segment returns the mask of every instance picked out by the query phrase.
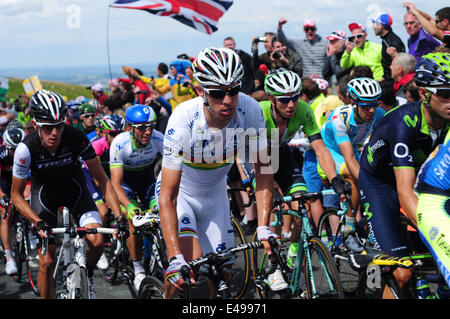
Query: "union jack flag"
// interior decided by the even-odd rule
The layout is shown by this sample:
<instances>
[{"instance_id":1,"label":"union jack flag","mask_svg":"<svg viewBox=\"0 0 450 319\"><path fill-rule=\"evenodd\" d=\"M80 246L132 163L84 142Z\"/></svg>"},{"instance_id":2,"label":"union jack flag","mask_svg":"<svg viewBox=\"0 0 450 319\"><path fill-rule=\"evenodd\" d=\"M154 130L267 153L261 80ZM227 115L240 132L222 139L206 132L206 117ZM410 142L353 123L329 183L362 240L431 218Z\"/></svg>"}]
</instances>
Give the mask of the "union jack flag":
<instances>
[{"instance_id":1,"label":"union jack flag","mask_svg":"<svg viewBox=\"0 0 450 319\"><path fill-rule=\"evenodd\" d=\"M234 0L160 0L119 0L110 5L111 7L144 10L150 13L162 16L169 16L180 22L205 33L210 34L218 30L217 25L219 20L232 4Z\"/></svg>"}]
</instances>

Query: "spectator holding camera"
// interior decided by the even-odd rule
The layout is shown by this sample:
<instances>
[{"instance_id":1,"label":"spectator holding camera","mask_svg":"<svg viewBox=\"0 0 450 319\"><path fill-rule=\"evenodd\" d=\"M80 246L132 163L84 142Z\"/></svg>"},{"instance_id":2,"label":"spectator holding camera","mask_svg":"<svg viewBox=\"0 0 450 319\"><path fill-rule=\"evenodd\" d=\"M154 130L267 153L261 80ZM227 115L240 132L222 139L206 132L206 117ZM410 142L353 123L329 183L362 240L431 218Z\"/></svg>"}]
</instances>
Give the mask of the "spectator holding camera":
<instances>
[{"instance_id":1,"label":"spectator holding camera","mask_svg":"<svg viewBox=\"0 0 450 319\"><path fill-rule=\"evenodd\" d=\"M276 34L271 32L266 32L263 37L257 38L259 37L252 37L252 52L253 54L252 59L253 69L258 71L261 64L265 64L269 68L271 64L270 56L273 50L272 45L272 41L276 36ZM263 42L266 52L260 55L259 56L258 49L258 43Z\"/></svg>"},{"instance_id":2,"label":"spectator holding camera","mask_svg":"<svg viewBox=\"0 0 450 319\"><path fill-rule=\"evenodd\" d=\"M303 25L303 29L307 38L303 39L293 39L287 38L282 29L283 25L287 23L286 18L280 18L278 22L277 36L281 43L282 43L299 54L303 68L303 77L317 77L322 78L324 77L323 73L324 67L327 61L326 51L327 45L327 41L317 34L317 27L315 22L311 20L306 20Z\"/></svg>"},{"instance_id":3,"label":"spectator holding camera","mask_svg":"<svg viewBox=\"0 0 450 319\"><path fill-rule=\"evenodd\" d=\"M345 32L339 30L335 30L325 39L330 40L326 50L327 60L324 66L323 74L325 78L329 78L333 75L336 75L337 82L343 75L348 74L348 70L340 66L340 61L343 54L346 48L346 40L347 36Z\"/></svg>"},{"instance_id":4,"label":"spectator holding camera","mask_svg":"<svg viewBox=\"0 0 450 319\"><path fill-rule=\"evenodd\" d=\"M272 46L273 50L270 56L271 62L271 70L278 69L282 68L290 70L296 73L301 77L302 75L302 66L301 62L300 57L296 52L288 48L283 44L275 37L272 41Z\"/></svg>"},{"instance_id":5,"label":"spectator holding camera","mask_svg":"<svg viewBox=\"0 0 450 319\"><path fill-rule=\"evenodd\" d=\"M373 74L373 79L380 81L384 75L383 67L381 63L382 55L382 47L381 45L367 40L367 34L365 26L357 23L350 23L348 26L351 33L347 40L346 49L343 54L340 63L341 67L347 69L360 66L369 66Z\"/></svg>"}]
</instances>

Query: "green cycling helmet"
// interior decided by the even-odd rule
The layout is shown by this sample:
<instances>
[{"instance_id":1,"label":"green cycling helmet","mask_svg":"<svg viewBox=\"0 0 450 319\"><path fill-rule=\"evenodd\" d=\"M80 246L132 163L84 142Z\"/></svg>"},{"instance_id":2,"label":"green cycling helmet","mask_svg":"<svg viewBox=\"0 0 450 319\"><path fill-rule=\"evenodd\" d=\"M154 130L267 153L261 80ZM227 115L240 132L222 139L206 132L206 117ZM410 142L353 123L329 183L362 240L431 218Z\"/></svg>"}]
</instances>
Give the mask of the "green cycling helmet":
<instances>
[{"instance_id":1,"label":"green cycling helmet","mask_svg":"<svg viewBox=\"0 0 450 319\"><path fill-rule=\"evenodd\" d=\"M426 55L422 56L421 60L417 63L414 77L415 81L418 86L429 87L433 87L445 85L450 85L450 53L435 52L437 53L430 53Z\"/></svg>"},{"instance_id":2,"label":"green cycling helmet","mask_svg":"<svg viewBox=\"0 0 450 319\"><path fill-rule=\"evenodd\" d=\"M302 82L299 75L289 70L283 69L279 69L275 71L270 73L266 77L264 81L264 86L265 92L269 95L275 96L284 95L289 93L298 92L302 89Z\"/></svg>"},{"instance_id":3,"label":"green cycling helmet","mask_svg":"<svg viewBox=\"0 0 450 319\"><path fill-rule=\"evenodd\" d=\"M86 104L82 104L79 109L79 113L80 115L87 114L93 114L97 113L97 108L94 106L88 103L84 103Z\"/></svg>"}]
</instances>

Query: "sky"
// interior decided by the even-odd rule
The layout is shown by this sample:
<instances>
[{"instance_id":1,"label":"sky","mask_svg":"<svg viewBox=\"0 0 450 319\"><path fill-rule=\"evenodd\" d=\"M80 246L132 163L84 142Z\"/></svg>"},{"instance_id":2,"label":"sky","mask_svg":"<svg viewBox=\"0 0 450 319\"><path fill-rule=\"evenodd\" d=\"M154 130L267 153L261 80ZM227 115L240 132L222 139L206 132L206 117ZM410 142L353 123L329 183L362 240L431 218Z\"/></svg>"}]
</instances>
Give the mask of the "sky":
<instances>
[{"instance_id":1,"label":"sky","mask_svg":"<svg viewBox=\"0 0 450 319\"><path fill-rule=\"evenodd\" d=\"M127 9L109 8L110 0L0 0L0 73L2 68L33 67L41 67L108 66L108 61L114 65L152 64L161 62L170 63L181 52L195 57L202 48L213 46L222 46L224 37L233 36L239 48L250 53L252 36L261 36L267 31L276 31L279 18L284 17L288 21L283 28L286 35L291 38L304 38L302 24L305 19L316 20L319 34L325 37L335 28L348 32L347 24L351 22L368 23L379 12L386 11L392 15L394 21L393 28L406 44L407 35L402 24L405 11L401 1L393 0L318 0L314 1L294 0L236 0L219 22L217 31L210 36L182 24L171 18L156 16L144 11ZM437 10L448 5L448 0L418 0L413 2L418 8L433 16ZM370 41L381 43L369 24L368 32ZM259 50L264 51L261 43Z\"/></svg>"}]
</instances>

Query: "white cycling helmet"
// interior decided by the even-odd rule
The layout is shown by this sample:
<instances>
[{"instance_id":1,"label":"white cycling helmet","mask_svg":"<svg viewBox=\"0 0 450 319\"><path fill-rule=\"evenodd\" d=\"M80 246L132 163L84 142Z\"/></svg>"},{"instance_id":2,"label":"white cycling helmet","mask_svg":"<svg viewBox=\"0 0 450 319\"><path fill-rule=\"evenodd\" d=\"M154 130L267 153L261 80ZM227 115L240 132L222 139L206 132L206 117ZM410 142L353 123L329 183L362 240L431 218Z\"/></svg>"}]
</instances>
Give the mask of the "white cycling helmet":
<instances>
[{"instance_id":1,"label":"white cycling helmet","mask_svg":"<svg viewBox=\"0 0 450 319\"><path fill-rule=\"evenodd\" d=\"M237 53L230 49L224 48L206 48L199 53L192 66L194 73L193 75L200 85L201 87L225 85L226 86L232 83L240 81L244 73L244 68Z\"/></svg>"},{"instance_id":2,"label":"white cycling helmet","mask_svg":"<svg viewBox=\"0 0 450 319\"><path fill-rule=\"evenodd\" d=\"M365 77L360 77L362 78L357 78L350 81L347 86L349 95L354 101L363 102L368 101L372 101L380 98L382 91L381 87L378 81L376 81L373 79Z\"/></svg>"},{"instance_id":3,"label":"white cycling helmet","mask_svg":"<svg viewBox=\"0 0 450 319\"><path fill-rule=\"evenodd\" d=\"M30 113L31 117L38 121L51 121L58 120L63 121L67 113L67 107L65 102L61 95L55 92L43 89L34 93L31 98L30 105Z\"/></svg>"},{"instance_id":4,"label":"white cycling helmet","mask_svg":"<svg viewBox=\"0 0 450 319\"><path fill-rule=\"evenodd\" d=\"M4 143L5 143L7 148L13 149L17 148L17 145L25 138L26 134L24 130L20 128L9 128L3 133L3 137Z\"/></svg>"},{"instance_id":5,"label":"white cycling helmet","mask_svg":"<svg viewBox=\"0 0 450 319\"><path fill-rule=\"evenodd\" d=\"M286 94L294 92L299 92L302 88L302 82L300 76L294 72L284 69L280 69L273 72L269 73L266 77L264 81L264 86L265 92L269 95L277 96Z\"/></svg>"}]
</instances>

